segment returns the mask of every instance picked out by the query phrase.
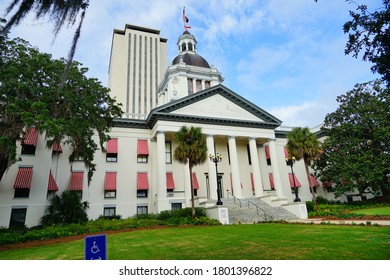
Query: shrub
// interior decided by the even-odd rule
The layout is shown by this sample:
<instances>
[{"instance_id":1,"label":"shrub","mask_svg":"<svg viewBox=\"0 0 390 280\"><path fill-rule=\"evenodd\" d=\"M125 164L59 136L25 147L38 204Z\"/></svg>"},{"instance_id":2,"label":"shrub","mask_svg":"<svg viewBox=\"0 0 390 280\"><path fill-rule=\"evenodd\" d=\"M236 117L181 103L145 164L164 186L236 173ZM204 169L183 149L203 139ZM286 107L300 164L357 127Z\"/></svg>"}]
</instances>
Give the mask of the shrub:
<instances>
[{"instance_id":1,"label":"shrub","mask_svg":"<svg viewBox=\"0 0 390 280\"><path fill-rule=\"evenodd\" d=\"M121 215L117 215L105 216L101 215L97 218L100 219L115 220L113 219L119 220L121 219Z\"/></svg>"},{"instance_id":2,"label":"shrub","mask_svg":"<svg viewBox=\"0 0 390 280\"><path fill-rule=\"evenodd\" d=\"M316 200L318 204L329 204L330 202L329 200L321 196L317 196L319 197L316 197Z\"/></svg>"},{"instance_id":3,"label":"shrub","mask_svg":"<svg viewBox=\"0 0 390 280\"><path fill-rule=\"evenodd\" d=\"M308 212L310 212L314 211L315 207L314 209L314 202L312 201L306 201L306 207Z\"/></svg>"},{"instance_id":4,"label":"shrub","mask_svg":"<svg viewBox=\"0 0 390 280\"><path fill-rule=\"evenodd\" d=\"M100 216L97 220L90 220L85 223L57 224L46 226L41 225L36 227L16 229L8 228L0 228L0 244L11 244L29 241L42 240L85 234L92 234L105 231L138 228L147 228L157 226L203 225L215 225L220 224L219 221L210 218L206 216L206 210L203 208L196 208L196 217L193 219L191 215L191 207L172 211L163 211L159 214L150 214L136 215L135 217L123 219L118 215L111 217L104 217Z\"/></svg>"}]
</instances>

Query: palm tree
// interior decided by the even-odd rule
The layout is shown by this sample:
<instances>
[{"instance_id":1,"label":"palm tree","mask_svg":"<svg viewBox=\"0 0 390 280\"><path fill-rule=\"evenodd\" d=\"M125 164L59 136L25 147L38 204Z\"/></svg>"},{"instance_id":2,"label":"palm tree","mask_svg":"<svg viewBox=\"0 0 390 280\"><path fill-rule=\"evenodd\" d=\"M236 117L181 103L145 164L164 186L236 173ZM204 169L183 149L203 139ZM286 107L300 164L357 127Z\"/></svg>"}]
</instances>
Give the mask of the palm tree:
<instances>
[{"instance_id":1,"label":"palm tree","mask_svg":"<svg viewBox=\"0 0 390 280\"><path fill-rule=\"evenodd\" d=\"M68 61L62 79L62 84L66 81L71 64L73 60L78 40L79 40L81 29L90 0L45 0L38 1L34 0L12 0L6 9L5 14L8 15L15 9L15 6L19 4L19 6L4 27L5 32L9 30L14 26L18 25L30 12L34 13L36 18L38 19L48 15L50 19L54 24L54 38L66 23L68 26L73 25L77 22L77 18L79 17L79 23L74 35L72 43L68 56Z\"/></svg>"},{"instance_id":2,"label":"palm tree","mask_svg":"<svg viewBox=\"0 0 390 280\"><path fill-rule=\"evenodd\" d=\"M205 162L207 158L207 151L206 138L204 134L202 134L200 127L191 127L190 129L185 126L183 126L179 131L175 133L174 138L178 142L178 146L174 152L174 158L181 163L185 164L189 164L190 181L191 189L192 216L194 219L195 215L194 194L193 180L192 177L192 168L197 165L201 164Z\"/></svg>"},{"instance_id":3,"label":"palm tree","mask_svg":"<svg viewBox=\"0 0 390 280\"><path fill-rule=\"evenodd\" d=\"M50 200L50 204L47 209L47 213L41 218L41 225L64 224L78 223L82 224L88 221L88 217L86 213L86 209L90 206L87 201L81 202L81 198L78 192L68 190L63 192L60 196L56 195Z\"/></svg>"},{"instance_id":4,"label":"palm tree","mask_svg":"<svg viewBox=\"0 0 390 280\"><path fill-rule=\"evenodd\" d=\"M304 128L298 127L293 129L287 136L288 142L286 146L290 158L294 157L298 160L303 159L310 189L313 197L313 201L317 210L318 208L316 198L310 177L309 168L309 164L310 160L317 158L320 154L320 143L315 134L310 132L310 130L306 127Z\"/></svg>"}]
</instances>

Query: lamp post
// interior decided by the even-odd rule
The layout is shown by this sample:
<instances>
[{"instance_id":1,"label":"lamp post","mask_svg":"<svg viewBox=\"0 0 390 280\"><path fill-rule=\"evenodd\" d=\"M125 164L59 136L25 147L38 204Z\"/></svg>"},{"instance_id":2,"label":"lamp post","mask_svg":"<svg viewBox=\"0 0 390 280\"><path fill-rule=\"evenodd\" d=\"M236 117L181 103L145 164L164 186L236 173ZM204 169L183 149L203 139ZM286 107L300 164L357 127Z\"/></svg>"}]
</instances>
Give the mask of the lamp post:
<instances>
[{"instance_id":1,"label":"lamp post","mask_svg":"<svg viewBox=\"0 0 390 280\"><path fill-rule=\"evenodd\" d=\"M288 164L291 168L293 182L294 188L295 198L294 202L299 202L301 201L299 197L298 196L298 189L296 185L295 178L294 174L293 165L294 164L296 159L294 158L296 157L292 157L291 159L286 158L285 161L286 159L287 166Z\"/></svg>"},{"instance_id":2,"label":"lamp post","mask_svg":"<svg viewBox=\"0 0 390 280\"><path fill-rule=\"evenodd\" d=\"M223 205L223 203L221 200L221 187L220 182L218 179L218 164L222 159L222 155L218 153L215 155L210 154L209 157L210 160L215 163L216 174L217 190L217 197L218 199L216 205Z\"/></svg>"}]
</instances>

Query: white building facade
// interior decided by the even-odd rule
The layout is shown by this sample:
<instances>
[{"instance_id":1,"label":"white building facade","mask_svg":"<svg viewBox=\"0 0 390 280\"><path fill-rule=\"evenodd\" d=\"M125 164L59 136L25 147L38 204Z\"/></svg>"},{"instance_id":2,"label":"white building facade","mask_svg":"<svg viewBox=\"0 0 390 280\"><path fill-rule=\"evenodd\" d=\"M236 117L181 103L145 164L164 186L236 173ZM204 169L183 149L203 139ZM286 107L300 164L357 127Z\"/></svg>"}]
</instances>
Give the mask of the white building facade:
<instances>
[{"instance_id":1,"label":"white building facade","mask_svg":"<svg viewBox=\"0 0 390 280\"><path fill-rule=\"evenodd\" d=\"M207 61L196 53L197 39L186 30L177 41L179 53L170 66L161 71L166 62L166 40L159 37L159 31L141 27L127 25L124 31L114 31L109 74L111 93L122 104L126 114L124 118L116 120L110 134L111 140L106 144L107 152L98 151L95 155L96 170L90 183L87 182L87 171L82 161L69 164L68 157L71 152L68 146L54 147L51 151L46 147L44 135L40 135L33 129L28 132L29 141L17 147L22 160L11 166L0 182L0 226L24 225L31 226L38 225L52 196L66 190L79 191L83 201L89 201L88 219L96 219L100 216L120 215L124 218L145 213L157 213L164 210L191 207L190 175L194 182L196 205L214 204L217 200L217 180L221 180L222 192L222 202L229 194L239 198L259 198L273 206L291 205L295 199L294 184L298 187L300 200L305 201L312 199L303 162L296 162L294 166L294 178L290 167L285 160L288 128L281 127L281 121L223 85L223 78L216 68L210 66ZM201 128L207 139L208 154L222 154L222 160L216 168L212 160L193 168L193 174L189 174L188 167L174 160L173 156L176 146L174 135L183 125ZM329 198L333 198L330 188L312 178L317 194Z\"/></svg>"}]
</instances>

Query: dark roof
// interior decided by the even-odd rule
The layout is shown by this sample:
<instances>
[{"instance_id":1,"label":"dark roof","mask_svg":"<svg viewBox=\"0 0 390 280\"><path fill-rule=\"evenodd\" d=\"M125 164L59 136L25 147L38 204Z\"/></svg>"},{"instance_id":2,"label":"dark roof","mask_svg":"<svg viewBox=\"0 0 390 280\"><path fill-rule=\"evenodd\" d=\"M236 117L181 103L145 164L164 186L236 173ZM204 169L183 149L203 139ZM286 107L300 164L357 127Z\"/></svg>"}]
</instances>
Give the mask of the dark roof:
<instances>
[{"instance_id":1,"label":"dark roof","mask_svg":"<svg viewBox=\"0 0 390 280\"><path fill-rule=\"evenodd\" d=\"M185 64L195 66L206 68L210 68L210 66L206 60L201 56L196 54L190 53L185 53L184 55L180 54L173 59L172 64L172 65L179 64L181 57L183 61Z\"/></svg>"}]
</instances>

